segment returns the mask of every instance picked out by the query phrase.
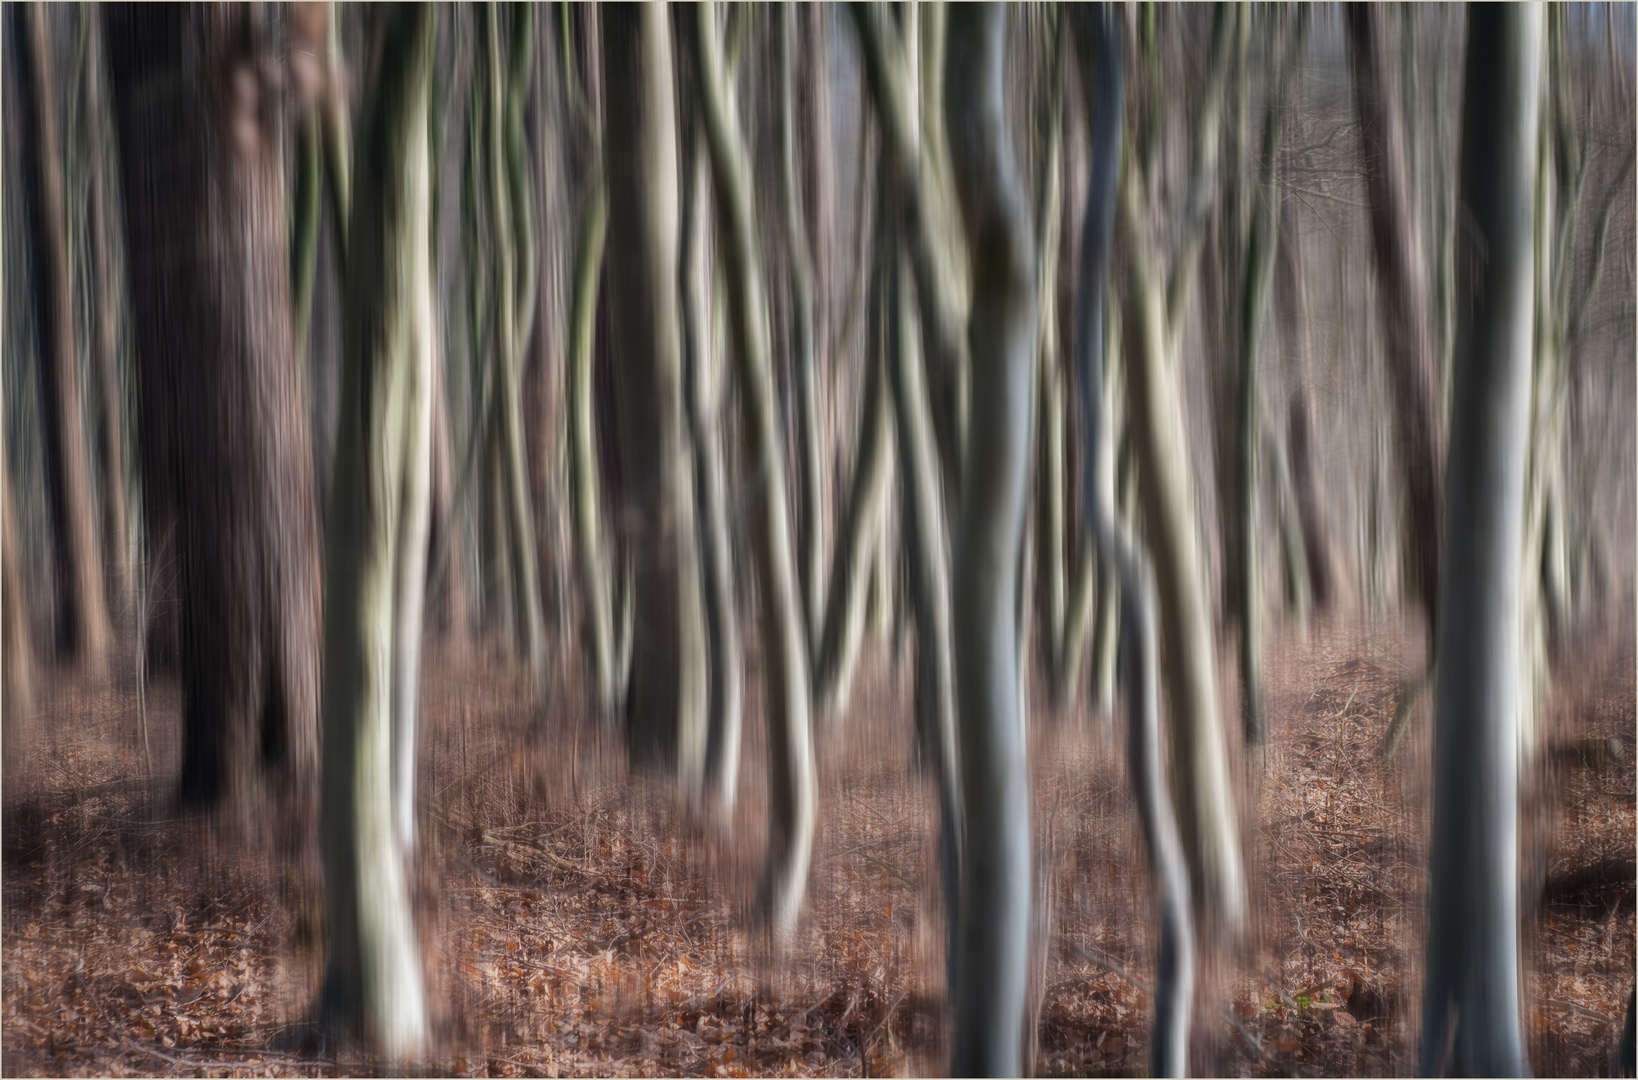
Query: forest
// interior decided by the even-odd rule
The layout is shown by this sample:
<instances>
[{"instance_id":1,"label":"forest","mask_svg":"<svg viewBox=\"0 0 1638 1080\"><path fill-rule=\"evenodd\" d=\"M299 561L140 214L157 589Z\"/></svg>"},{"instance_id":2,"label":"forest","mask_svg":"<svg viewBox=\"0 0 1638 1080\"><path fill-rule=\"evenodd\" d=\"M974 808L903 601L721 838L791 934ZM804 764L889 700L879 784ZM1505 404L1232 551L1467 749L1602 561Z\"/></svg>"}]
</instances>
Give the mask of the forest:
<instances>
[{"instance_id":1,"label":"forest","mask_svg":"<svg viewBox=\"0 0 1638 1080\"><path fill-rule=\"evenodd\" d=\"M892 1076L1635 1076L1638 405L1635 4L7 3L1 6L0 491L0 1071L8 1075Z\"/></svg>"}]
</instances>

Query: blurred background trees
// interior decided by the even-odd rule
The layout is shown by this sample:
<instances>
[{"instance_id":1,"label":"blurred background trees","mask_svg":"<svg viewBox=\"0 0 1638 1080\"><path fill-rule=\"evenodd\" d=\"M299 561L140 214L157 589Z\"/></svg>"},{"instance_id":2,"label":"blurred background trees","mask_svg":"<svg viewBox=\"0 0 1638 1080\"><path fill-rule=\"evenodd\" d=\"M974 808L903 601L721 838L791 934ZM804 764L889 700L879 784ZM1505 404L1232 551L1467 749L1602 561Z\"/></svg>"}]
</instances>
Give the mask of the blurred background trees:
<instances>
[{"instance_id":1,"label":"blurred background trees","mask_svg":"<svg viewBox=\"0 0 1638 1080\"><path fill-rule=\"evenodd\" d=\"M1525 16L1440 7L1122 7L410 5L391 9L323 3L273 7L10 6L6 12L4 423L4 662L7 771L23 766L40 685L175 669L182 689L181 803L247 820L272 798L294 864L319 836L328 901L325 1009L389 1055L414 1056L430 1039L413 898L422 657L477 654L526 678L540 713L552 685L572 685L587 729L620 741L632 776L674 797L688 819L727 829L743 772L765 784L768 811L755 919L773 958L797 940L825 792L821 750L851 738L859 658L878 654L914 688L906 729L934 819L954 1070L1010 1074L1030 1062L1033 978L1052 934L1052 902L1033 865L1032 734L1089 714L1103 734L1124 731L1160 930L1153 1069L1185 1071L1196 954L1230 956L1257 932L1259 885L1246 866L1271 730L1262 657L1275 633L1407 610L1424 665L1402 681L1385 757L1428 703L1436 715L1433 912L1457 922L1510 889L1511 866L1439 871L1440 852L1506 847L1518 780L1532 758L1554 662L1630 608L1635 500L1632 8L1554 5ZM1470 1010L1461 976L1519 916L1497 907L1485 943L1454 934L1429 953L1429 984ZM1517 1068L1519 1055L1460 1023L1453 1068ZM1463 783L1447 749L1464 737L1486 754L1482 784Z\"/></svg>"}]
</instances>

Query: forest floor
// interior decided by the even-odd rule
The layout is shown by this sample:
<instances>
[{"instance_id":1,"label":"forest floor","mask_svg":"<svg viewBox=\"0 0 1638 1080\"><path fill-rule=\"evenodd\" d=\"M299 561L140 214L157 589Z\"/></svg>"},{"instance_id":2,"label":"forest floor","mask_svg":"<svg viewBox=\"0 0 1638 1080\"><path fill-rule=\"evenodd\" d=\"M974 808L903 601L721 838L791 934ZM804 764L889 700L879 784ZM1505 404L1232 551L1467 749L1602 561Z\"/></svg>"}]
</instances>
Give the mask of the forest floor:
<instances>
[{"instance_id":1,"label":"forest floor","mask_svg":"<svg viewBox=\"0 0 1638 1080\"><path fill-rule=\"evenodd\" d=\"M820 822L802 931L777 970L747 926L766 822L765 754L756 682L748 684L741 792L730 823L709 822L652 784L630 782L617 741L585 717L578 680L563 672L543 705L532 708L510 667L478 652L433 647L425 672L418 905L436 1046L418 1073L491 1076L943 1074L946 1042L932 791L909 756L909 655L895 669L878 646L862 665L847 720L820 735ZM171 795L180 757L177 682L157 679L141 699L129 674L92 683L42 674L37 715L7 728L0 919L0 1070L7 1074L313 1075L401 1071L344 1050L318 1051L306 1023L322 974L321 896L312 852L293 862L253 813L211 821L174 814ZM1204 943L1190 1063L1195 1075L1413 1075L1418 1041L1431 712L1424 707L1391 766L1375 756L1401 686L1422 664L1421 632L1396 621L1345 617L1269 640L1266 663L1269 746L1259 779L1237 762L1253 919L1238 944ZM1523 795L1525 1022L1536 1075L1605 1075L1634 977L1634 627L1626 615L1566 650ZM1128 1076L1146 1072L1153 943L1151 886L1124 772L1124 739L1089 712L1054 715L1037 689L1032 734L1042 921L1036 1073Z\"/></svg>"}]
</instances>

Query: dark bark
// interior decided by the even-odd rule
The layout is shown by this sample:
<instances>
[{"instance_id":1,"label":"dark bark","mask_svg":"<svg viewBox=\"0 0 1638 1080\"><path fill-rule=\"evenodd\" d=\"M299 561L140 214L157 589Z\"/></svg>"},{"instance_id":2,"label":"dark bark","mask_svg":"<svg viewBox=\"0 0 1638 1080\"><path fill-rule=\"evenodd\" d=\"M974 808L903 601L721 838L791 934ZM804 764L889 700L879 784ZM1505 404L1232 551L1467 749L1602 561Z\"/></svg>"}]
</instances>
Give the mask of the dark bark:
<instances>
[{"instance_id":1,"label":"dark bark","mask_svg":"<svg viewBox=\"0 0 1638 1080\"><path fill-rule=\"evenodd\" d=\"M632 562L632 679L627 708L631 762L636 768L675 774L688 791L702 782L706 748L707 664L694 506L692 451L684 417L681 325L677 284L679 232L677 143L670 28L660 8L634 7L604 10L602 36L607 95L606 152L610 208L607 247L612 299L617 303L614 335L620 359L617 375L624 501L618 520L632 523L628 539Z\"/></svg>"},{"instance_id":2,"label":"dark bark","mask_svg":"<svg viewBox=\"0 0 1638 1080\"><path fill-rule=\"evenodd\" d=\"M293 355L278 104L265 28L248 9L115 7L103 11L119 140L140 391L143 477L150 528L173 518L181 581L184 748L181 793L186 801L210 804L266 766L282 763L297 780L311 776L315 762L318 666L319 556L304 384Z\"/></svg>"}]
</instances>

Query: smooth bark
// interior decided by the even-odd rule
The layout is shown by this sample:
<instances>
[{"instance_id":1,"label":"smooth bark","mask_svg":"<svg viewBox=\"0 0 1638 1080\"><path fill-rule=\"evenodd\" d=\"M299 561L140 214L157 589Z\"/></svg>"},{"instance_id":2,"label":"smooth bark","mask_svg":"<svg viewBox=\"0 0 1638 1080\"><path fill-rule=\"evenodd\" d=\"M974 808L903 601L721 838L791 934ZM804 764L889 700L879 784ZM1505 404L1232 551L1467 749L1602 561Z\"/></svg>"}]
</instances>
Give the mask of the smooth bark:
<instances>
[{"instance_id":1,"label":"smooth bark","mask_svg":"<svg viewBox=\"0 0 1638 1080\"><path fill-rule=\"evenodd\" d=\"M958 523L954 537L953 614L963 826L951 1069L953 1075L1012 1075L1022 1066L1020 1041L1029 955L1031 853L1029 771L1020 716L1016 590L1028 480L1037 343L1036 272L1032 220L1008 135L1003 91L1007 12L998 4L963 6L949 14L944 107L956 188L968 239L973 287L968 335L971 364L971 400Z\"/></svg>"},{"instance_id":2,"label":"smooth bark","mask_svg":"<svg viewBox=\"0 0 1638 1080\"><path fill-rule=\"evenodd\" d=\"M810 724L809 672L787 510L787 492L765 297L765 281L754 222L749 157L725 88L715 5L701 5L693 38L698 98L711 156L719 240L728 288L731 334L746 460L758 487L753 531L764 663L764 699L767 712L770 788L770 840L758 893L758 907L777 941L787 941L794 930L805 890L817 813L817 779Z\"/></svg>"},{"instance_id":3,"label":"smooth bark","mask_svg":"<svg viewBox=\"0 0 1638 1080\"><path fill-rule=\"evenodd\" d=\"M1429 911L1421 1061L1423 1074L1518 1076L1528 1072L1520 1013L1518 866L1519 573L1535 304L1532 299L1534 195L1542 20L1541 8L1485 7L1469 12L1460 178L1461 201L1469 227L1458 232L1457 287L1458 328L1452 391L1453 412L1441 558Z\"/></svg>"},{"instance_id":4,"label":"smooth bark","mask_svg":"<svg viewBox=\"0 0 1638 1080\"><path fill-rule=\"evenodd\" d=\"M428 123L435 15L430 4L376 14L381 41L381 72L361 127L354 218L350 223L344 368L334 485L327 532L323 761L320 816L326 899L327 962L322 1005L328 1020L346 1034L361 1037L390 1061L407 1061L426 1049L429 1033L405 856L394 800L400 755L395 744L408 739L413 764L413 728L404 726L404 675L413 676L425 558L426 481L430 454L430 369L432 353Z\"/></svg>"}]
</instances>

